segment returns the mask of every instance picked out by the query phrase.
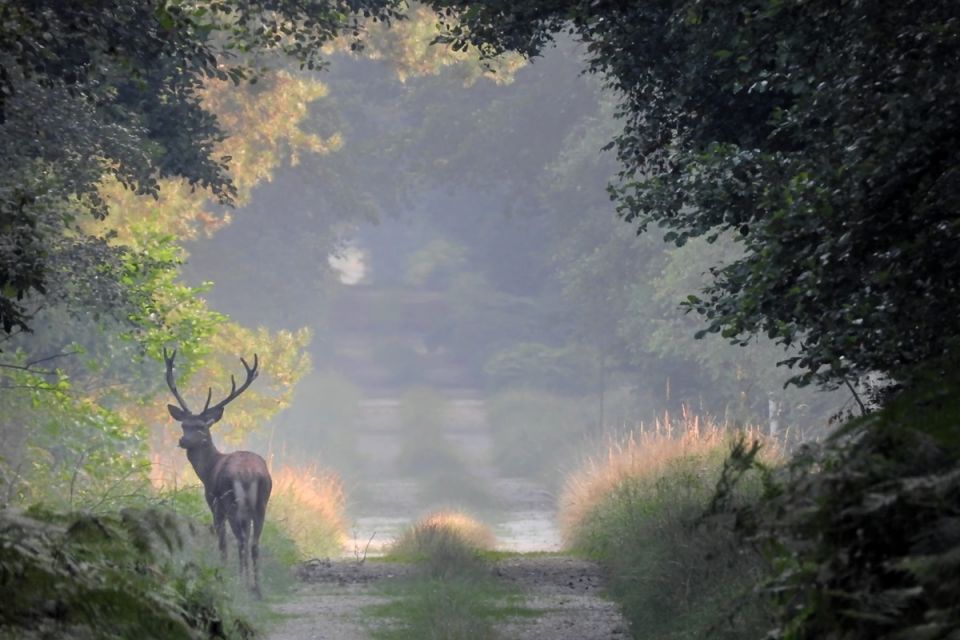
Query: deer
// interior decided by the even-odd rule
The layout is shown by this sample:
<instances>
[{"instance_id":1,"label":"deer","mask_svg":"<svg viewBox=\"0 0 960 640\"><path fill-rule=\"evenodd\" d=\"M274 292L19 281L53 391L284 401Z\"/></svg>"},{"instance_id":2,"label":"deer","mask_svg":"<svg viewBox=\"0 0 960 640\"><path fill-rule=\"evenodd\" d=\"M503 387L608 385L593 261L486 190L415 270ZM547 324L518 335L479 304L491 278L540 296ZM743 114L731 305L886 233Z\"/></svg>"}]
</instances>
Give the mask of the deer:
<instances>
[{"instance_id":1,"label":"deer","mask_svg":"<svg viewBox=\"0 0 960 640\"><path fill-rule=\"evenodd\" d=\"M206 403L200 413L194 415L177 389L174 371L175 350L169 355L165 347L163 353L166 366L166 383L179 405L166 405L171 417L181 424L183 433L177 444L186 451L187 458L203 485L205 498L213 517L213 527L217 537L222 565L227 562L227 543L225 526L228 522L238 545L240 576L248 584L248 548L253 567L253 592L256 597L262 597L259 574L259 542L265 519L267 505L272 489L272 480L265 460L254 452L242 451L225 454L220 452L212 441L210 428L223 417L224 408L246 390L259 375L259 362L256 353L251 367L244 358L240 358L246 373L246 379L238 389L235 377L231 374L231 390L225 399L210 407L213 391L209 388Z\"/></svg>"}]
</instances>

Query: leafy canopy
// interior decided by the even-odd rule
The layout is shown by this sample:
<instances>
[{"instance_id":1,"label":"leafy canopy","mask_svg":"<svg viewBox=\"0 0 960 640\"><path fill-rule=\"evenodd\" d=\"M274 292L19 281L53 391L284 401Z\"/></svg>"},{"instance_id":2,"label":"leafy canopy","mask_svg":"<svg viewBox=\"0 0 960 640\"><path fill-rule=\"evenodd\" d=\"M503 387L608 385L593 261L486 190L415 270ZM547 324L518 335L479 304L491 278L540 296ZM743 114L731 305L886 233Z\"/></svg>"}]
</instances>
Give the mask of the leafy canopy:
<instances>
[{"instance_id":1,"label":"leafy canopy","mask_svg":"<svg viewBox=\"0 0 960 640\"><path fill-rule=\"evenodd\" d=\"M209 81L255 81L264 56L275 53L293 55L309 69L319 65L320 45L344 32L358 33L361 18L388 19L396 14L390 2L320 2L243 0L187 2L176 0L145 0L133 3L116 0L70 3L9 1L0 8L0 225L4 241L0 246L0 324L5 332L30 329L31 299L46 295L57 261L72 262L71 252L90 243L75 222L88 214L102 219L108 208L98 189L107 176L135 193L157 196L160 178L184 178L191 188L207 189L223 204L231 203L237 191L228 173L229 155L216 156L215 149L224 136L215 116L203 102L203 89ZM122 262L123 249L100 243L90 268L92 276L111 276L110 267ZM110 308L111 300L76 301Z\"/></svg>"},{"instance_id":2,"label":"leafy canopy","mask_svg":"<svg viewBox=\"0 0 960 640\"><path fill-rule=\"evenodd\" d=\"M456 46L477 45L486 56L510 49L537 56L559 31L572 32L586 44L591 72L600 73L620 96L619 114L624 127L614 142L623 169L612 191L623 217L644 229L652 224L665 228L667 239L682 244L692 237L716 238L726 230L738 234L744 257L713 271L713 282L688 305L706 317L709 329L743 345L761 332L800 351L786 362L800 369L793 382L836 384L874 370L902 379L914 365L955 351L960 328L955 310L960 302L957 210L960 200L957 115L960 104L960 22L950 0L809 1L795 0L720 1L666 0L638 3L527 2L431 2L450 20L445 38Z\"/></svg>"}]
</instances>

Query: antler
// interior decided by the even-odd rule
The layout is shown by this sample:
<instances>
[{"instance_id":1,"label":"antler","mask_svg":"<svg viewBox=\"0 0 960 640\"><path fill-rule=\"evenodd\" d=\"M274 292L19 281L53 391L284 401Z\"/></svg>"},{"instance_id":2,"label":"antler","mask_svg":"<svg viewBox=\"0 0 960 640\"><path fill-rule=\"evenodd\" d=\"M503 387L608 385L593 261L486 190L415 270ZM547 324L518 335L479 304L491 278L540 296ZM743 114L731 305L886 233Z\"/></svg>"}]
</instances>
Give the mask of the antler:
<instances>
[{"instance_id":1,"label":"antler","mask_svg":"<svg viewBox=\"0 0 960 640\"><path fill-rule=\"evenodd\" d=\"M174 361L176 354L176 349L173 350L172 354L168 355L166 347L164 347L163 354L166 365L166 381L168 386L182 409L188 413L191 413L186 403L178 391L176 385L174 373Z\"/></svg>"},{"instance_id":2,"label":"antler","mask_svg":"<svg viewBox=\"0 0 960 640\"><path fill-rule=\"evenodd\" d=\"M241 357L240 359L246 371L246 379L239 389L236 387L235 377L231 374L231 392L226 398L212 407L208 407L212 397L212 387L208 392L208 397L202 413L205 413L210 410L216 410L224 407L245 391L259 375L258 366L258 356L254 353L254 362L252 367L248 365L247 361Z\"/></svg>"}]
</instances>

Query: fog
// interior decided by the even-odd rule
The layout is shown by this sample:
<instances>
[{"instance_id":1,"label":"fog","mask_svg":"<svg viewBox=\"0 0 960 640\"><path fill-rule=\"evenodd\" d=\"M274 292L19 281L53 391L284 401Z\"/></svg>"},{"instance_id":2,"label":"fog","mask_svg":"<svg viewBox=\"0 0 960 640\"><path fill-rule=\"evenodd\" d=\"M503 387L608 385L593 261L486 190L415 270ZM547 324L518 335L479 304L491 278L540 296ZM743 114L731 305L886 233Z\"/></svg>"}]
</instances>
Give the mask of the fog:
<instances>
[{"instance_id":1,"label":"fog","mask_svg":"<svg viewBox=\"0 0 960 640\"><path fill-rule=\"evenodd\" d=\"M341 148L284 165L218 233L189 243L188 282L215 282L207 295L212 307L249 326L311 330L312 372L298 384L291 404L247 444L268 454L274 464L295 463L335 470L345 478L355 537L386 539L399 525L432 508L457 505L495 522L504 545L517 549L554 548L560 543L552 524L555 497L565 473L612 435L687 409L736 425L755 424L766 430L812 430L843 405L843 396L782 387L790 372L774 366L785 354L772 344L733 347L717 336L694 340L700 319L679 309L679 303L702 286L708 267L737 253L735 242L664 244L655 229L641 236L617 217L606 188L616 178L617 158L602 148L618 132L611 99L595 77L581 74L577 48L566 43L535 62L496 78L467 78L456 64L436 74L401 78L390 62L338 54L319 76L329 93L313 104L305 130L343 139Z\"/></svg>"}]
</instances>

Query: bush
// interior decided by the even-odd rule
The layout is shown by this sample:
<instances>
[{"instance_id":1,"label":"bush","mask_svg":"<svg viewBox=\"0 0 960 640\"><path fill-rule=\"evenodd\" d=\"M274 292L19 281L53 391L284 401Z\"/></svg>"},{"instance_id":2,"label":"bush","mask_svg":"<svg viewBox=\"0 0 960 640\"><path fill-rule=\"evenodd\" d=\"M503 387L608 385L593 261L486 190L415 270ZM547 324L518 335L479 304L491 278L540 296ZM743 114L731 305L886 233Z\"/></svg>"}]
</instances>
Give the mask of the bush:
<instances>
[{"instance_id":1,"label":"bush","mask_svg":"<svg viewBox=\"0 0 960 640\"><path fill-rule=\"evenodd\" d=\"M204 561L209 556L197 542L198 532L189 521L165 509L127 509L115 514L96 515L32 510L4 509L0 513L0 597L4 603L0 610L0 637L25 639L60 637L119 640L140 637L162 639L254 638L252 625L231 607L231 591L220 572Z\"/></svg>"},{"instance_id":2,"label":"bush","mask_svg":"<svg viewBox=\"0 0 960 640\"><path fill-rule=\"evenodd\" d=\"M292 538L272 514L273 503L271 499L260 543L260 563L263 591L267 596L287 591L293 584L291 568L303 560L303 556ZM193 542L194 547L203 547L202 556L219 565L219 552L212 528L212 516L203 495L203 487L196 485L173 490L165 490L154 496L144 496L142 503L174 512L180 517L192 523L196 532ZM230 550L226 566L220 567L229 579L237 576L236 542L228 528L227 535ZM237 593L243 593L243 589L238 589Z\"/></svg>"},{"instance_id":3,"label":"bush","mask_svg":"<svg viewBox=\"0 0 960 640\"><path fill-rule=\"evenodd\" d=\"M892 400L879 412L851 421L825 444L806 446L786 467L772 474L768 499L758 507L741 510L744 532L762 542L776 559L777 573L764 587L778 606L778 624L771 634L788 640L864 638L891 640L921 640L957 637L960 626L960 455L960 381L957 367L930 367L925 380ZM747 451L738 460L740 470L756 466Z\"/></svg>"},{"instance_id":4,"label":"bush","mask_svg":"<svg viewBox=\"0 0 960 640\"><path fill-rule=\"evenodd\" d=\"M336 463L341 471L348 471L356 466L358 458L356 432L361 413L362 391L345 377L333 371L310 373L297 386L294 399L289 408L273 419L273 425L254 441L253 450L276 452L273 460L285 464L314 464L319 459L326 467ZM272 431L275 443L266 435Z\"/></svg>"},{"instance_id":5,"label":"bush","mask_svg":"<svg viewBox=\"0 0 960 640\"><path fill-rule=\"evenodd\" d=\"M713 422L686 414L680 422L665 418L649 430L639 431L610 446L605 456L590 460L568 479L560 503L561 527L567 546L600 562L611 574L611 590L631 624L636 638L656 639L761 637L768 618L750 589L765 574L761 557L740 543L734 531L732 519L724 516L704 517L713 499L731 439L727 431ZM761 485L757 473L738 487L735 504L759 498Z\"/></svg>"},{"instance_id":6,"label":"bush","mask_svg":"<svg viewBox=\"0 0 960 640\"><path fill-rule=\"evenodd\" d=\"M402 435L401 448L396 462L398 471L416 477L421 487L420 499L423 503L464 505L474 508L486 508L493 500L475 476L470 474L465 463L445 434L446 422L448 418L447 401L440 392L427 388L414 388L404 393L400 401L400 416L402 424Z\"/></svg>"}]
</instances>

